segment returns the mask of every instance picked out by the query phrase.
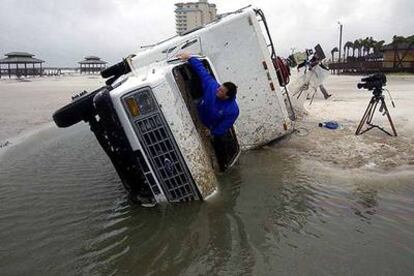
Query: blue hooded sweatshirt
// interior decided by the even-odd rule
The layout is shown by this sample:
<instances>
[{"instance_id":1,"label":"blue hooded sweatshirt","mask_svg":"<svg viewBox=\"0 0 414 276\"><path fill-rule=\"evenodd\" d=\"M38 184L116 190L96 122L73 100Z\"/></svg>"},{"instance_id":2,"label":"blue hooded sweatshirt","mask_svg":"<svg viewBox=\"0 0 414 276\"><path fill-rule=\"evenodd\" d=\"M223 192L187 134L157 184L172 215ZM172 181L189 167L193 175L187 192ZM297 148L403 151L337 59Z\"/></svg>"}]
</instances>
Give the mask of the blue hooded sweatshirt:
<instances>
[{"instance_id":1,"label":"blue hooded sweatshirt","mask_svg":"<svg viewBox=\"0 0 414 276\"><path fill-rule=\"evenodd\" d=\"M202 83L203 95L198 107L199 116L203 124L210 129L212 136L222 136L232 127L239 114L239 109L235 99L235 97L224 100L219 99L216 95L217 89L221 86L206 69L200 60L192 56L188 61L192 68L200 78Z\"/></svg>"}]
</instances>

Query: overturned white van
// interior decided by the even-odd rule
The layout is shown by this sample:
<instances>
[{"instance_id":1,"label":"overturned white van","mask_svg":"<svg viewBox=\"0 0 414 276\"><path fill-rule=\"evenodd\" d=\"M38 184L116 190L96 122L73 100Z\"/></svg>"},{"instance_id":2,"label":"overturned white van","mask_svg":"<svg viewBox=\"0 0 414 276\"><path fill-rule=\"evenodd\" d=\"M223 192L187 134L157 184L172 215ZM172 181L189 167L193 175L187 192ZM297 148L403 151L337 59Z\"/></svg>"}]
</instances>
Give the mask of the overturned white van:
<instances>
[{"instance_id":1,"label":"overturned white van","mask_svg":"<svg viewBox=\"0 0 414 276\"><path fill-rule=\"evenodd\" d=\"M83 120L89 123L98 141L110 158L131 198L140 202L175 202L205 199L216 190L217 157L211 144L208 131L199 121L196 106L197 99L202 95L200 80L188 64L177 59L176 55L183 51L189 52L200 56L205 66L218 82L231 81L237 84L238 88L237 100L241 114L231 131L232 135L228 156L223 157L228 169L234 164L241 151L264 145L292 131L292 123L294 116L287 89L280 89L278 85L278 67L274 67L276 56L263 13L259 10L248 7L229 14L206 26L183 35L174 37L151 46L102 72L103 77L108 78L107 85L95 91L78 95L72 102L55 112L53 119L59 127L68 127Z\"/></svg>"}]
</instances>

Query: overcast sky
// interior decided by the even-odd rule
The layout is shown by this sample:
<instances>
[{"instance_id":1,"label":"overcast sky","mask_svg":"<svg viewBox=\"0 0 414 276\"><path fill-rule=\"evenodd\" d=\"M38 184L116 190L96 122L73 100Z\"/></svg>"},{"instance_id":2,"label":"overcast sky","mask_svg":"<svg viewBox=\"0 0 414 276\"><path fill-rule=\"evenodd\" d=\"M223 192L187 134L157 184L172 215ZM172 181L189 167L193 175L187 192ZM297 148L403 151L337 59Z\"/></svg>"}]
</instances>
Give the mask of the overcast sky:
<instances>
[{"instance_id":1,"label":"overcast sky","mask_svg":"<svg viewBox=\"0 0 414 276\"><path fill-rule=\"evenodd\" d=\"M29 52L46 61L46 66L74 66L87 55L96 55L111 63L119 61L128 54L136 52L140 45L150 44L175 34L175 27L174 0L25 0L0 0L0 56L12 51L22 51ZM219 13L231 11L250 4L263 10L267 18L278 55L288 56L292 47L301 50L312 47L319 42L329 57L331 48L338 45L339 30L338 21L344 25L343 41L372 36L377 40L384 40L390 42L394 34L406 36L414 34L414 0L296 0L284 1L274 0L270 1L242 0L209 0L217 5Z\"/></svg>"}]
</instances>

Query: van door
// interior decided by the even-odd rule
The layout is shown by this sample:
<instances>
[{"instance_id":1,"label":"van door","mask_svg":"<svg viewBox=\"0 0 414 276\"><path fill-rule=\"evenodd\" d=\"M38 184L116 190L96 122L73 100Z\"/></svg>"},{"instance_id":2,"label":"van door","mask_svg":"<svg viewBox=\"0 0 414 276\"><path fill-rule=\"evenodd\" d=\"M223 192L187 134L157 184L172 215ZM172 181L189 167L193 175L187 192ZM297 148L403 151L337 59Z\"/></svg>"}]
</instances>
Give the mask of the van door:
<instances>
[{"instance_id":1,"label":"van door","mask_svg":"<svg viewBox=\"0 0 414 276\"><path fill-rule=\"evenodd\" d=\"M202 125L198 115L197 106L202 98L203 94L201 81L197 74L192 69L188 63L181 63L173 68L173 73L175 80L190 113L193 121L202 140L206 148L210 153L213 160L213 165L215 167L219 167L222 172L232 167L236 162L240 154L240 148L234 128L233 126L227 134L219 138L213 138L209 136L208 131L205 126ZM216 79L212 66L208 59L204 57L205 58L200 58L209 73ZM218 163L215 166L214 163Z\"/></svg>"}]
</instances>

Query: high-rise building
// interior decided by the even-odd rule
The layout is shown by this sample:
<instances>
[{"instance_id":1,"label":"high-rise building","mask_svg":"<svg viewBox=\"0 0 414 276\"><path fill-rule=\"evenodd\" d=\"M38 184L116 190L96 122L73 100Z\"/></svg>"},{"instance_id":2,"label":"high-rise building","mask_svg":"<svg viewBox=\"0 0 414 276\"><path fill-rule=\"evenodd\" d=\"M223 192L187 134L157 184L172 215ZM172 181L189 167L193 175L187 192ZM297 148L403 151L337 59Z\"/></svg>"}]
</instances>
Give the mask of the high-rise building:
<instances>
[{"instance_id":1,"label":"high-rise building","mask_svg":"<svg viewBox=\"0 0 414 276\"><path fill-rule=\"evenodd\" d=\"M176 24L177 34L181 35L186 32L201 26L203 26L215 20L217 16L217 10L215 4L211 4L206 0L200 0L197 2L177 3L175 4L176 8L175 12L176 16Z\"/></svg>"}]
</instances>

